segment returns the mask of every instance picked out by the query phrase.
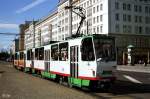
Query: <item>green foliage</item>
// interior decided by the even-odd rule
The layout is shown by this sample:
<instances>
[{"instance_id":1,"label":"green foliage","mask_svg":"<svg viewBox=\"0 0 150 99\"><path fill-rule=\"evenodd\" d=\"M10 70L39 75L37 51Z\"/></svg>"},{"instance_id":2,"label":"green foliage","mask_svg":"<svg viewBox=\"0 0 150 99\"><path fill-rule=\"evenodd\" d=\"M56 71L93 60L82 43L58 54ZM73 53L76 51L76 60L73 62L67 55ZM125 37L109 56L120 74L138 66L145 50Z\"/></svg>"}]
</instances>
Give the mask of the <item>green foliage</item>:
<instances>
[{"instance_id":1,"label":"green foliage","mask_svg":"<svg viewBox=\"0 0 150 99\"><path fill-rule=\"evenodd\" d=\"M11 55L7 52L4 51L0 52L0 60L5 60L9 58L10 56Z\"/></svg>"}]
</instances>

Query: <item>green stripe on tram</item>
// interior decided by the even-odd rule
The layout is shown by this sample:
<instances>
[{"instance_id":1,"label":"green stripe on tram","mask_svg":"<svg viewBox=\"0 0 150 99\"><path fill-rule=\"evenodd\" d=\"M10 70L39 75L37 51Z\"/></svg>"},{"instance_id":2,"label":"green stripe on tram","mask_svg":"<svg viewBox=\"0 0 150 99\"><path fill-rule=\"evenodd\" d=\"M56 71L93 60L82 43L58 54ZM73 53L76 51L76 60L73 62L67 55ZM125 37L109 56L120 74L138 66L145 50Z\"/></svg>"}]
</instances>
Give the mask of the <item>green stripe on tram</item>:
<instances>
[{"instance_id":1,"label":"green stripe on tram","mask_svg":"<svg viewBox=\"0 0 150 99\"><path fill-rule=\"evenodd\" d=\"M68 77L68 79L72 85L80 87L85 86L89 86L90 82L90 80L83 80L78 78ZM48 72L42 71L41 74L43 77L55 79L56 78L56 74L52 74Z\"/></svg>"},{"instance_id":2,"label":"green stripe on tram","mask_svg":"<svg viewBox=\"0 0 150 99\"><path fill-rule=\"evenodd\" d=\"M73 77L69 78L72 80L70 80L73 85L80 87L85 86L89 86L90 82L90 80L84 80L77 78L71 78Z\"/></svg>"},{"instance_id":3,"label":"green stripe on tram","mask_svg":"<svg viewBox=\"0 0 150 99\"><path fill-rule=\"evenodd\" d=\"M48 72L43 72L45 71L41 72L41 75L44 77L48 78L52 78L52 79L56 78L56 74L52 74Z\"/></svg>"}]
</instances>

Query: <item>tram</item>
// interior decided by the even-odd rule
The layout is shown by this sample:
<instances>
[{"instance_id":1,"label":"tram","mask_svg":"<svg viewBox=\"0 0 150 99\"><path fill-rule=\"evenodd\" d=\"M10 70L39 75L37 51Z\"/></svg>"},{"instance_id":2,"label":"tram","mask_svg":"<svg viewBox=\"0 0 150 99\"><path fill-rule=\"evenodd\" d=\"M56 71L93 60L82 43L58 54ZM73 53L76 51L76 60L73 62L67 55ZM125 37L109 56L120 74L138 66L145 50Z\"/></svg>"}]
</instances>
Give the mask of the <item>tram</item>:
<instances>
[{"instance_id":1,"label":"tram","mask_svg":"<svg viewBox=\"0 0 150 99\"><path fill-rule=\"evenodd\" d=\"M83 36L66 40L64 41L52 43L47 45L36 48L26 50L21 52L17 52L15 56L14 65L24 69L25 72L35 73L36 74L40 74L42 77L47 78L53 79L61 83L66 82L67 82L70 87L75 86L82 87L97 88L101 87L105 88L109 88L111 84L115 81L116 77L115 78L114 72L116 64L115 42L115 38L110 36L97 34L92 34L94 35Z\"/></svg>"},{"instance_id":2,"label":"tram","mask_svg":"<svg viewBox=\"0 0 150 99\"><path fill-rule=\"evenodd\" d=\"M14 56L14 66L15 68L23 70L25 67L24 68L25 64L25 58L26 60L25 55L25 51L18 51L20 52L16 52Z\"/></svg>"}]
</instances>

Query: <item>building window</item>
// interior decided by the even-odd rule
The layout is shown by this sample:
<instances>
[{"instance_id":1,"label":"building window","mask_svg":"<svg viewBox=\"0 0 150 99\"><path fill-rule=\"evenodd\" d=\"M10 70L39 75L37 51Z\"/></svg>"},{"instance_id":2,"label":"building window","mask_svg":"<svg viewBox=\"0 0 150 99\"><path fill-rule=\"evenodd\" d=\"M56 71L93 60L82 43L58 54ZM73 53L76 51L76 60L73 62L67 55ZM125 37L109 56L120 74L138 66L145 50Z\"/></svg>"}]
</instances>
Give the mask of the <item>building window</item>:
<instances>
[{"instance_id":1,"label":"building window","mask_svg":"<svg viewBox=\"0 0 150 99\"><path fill-rule=\"evenodd\" d=\"M120 29L119 24L116 24L115 29L116 32L120 32Z\"/></svg>"},{"instance_id":2,"label":"building window","mask_svg":"<svg viewBox=\"0 0 150 99\"><path fill-rule=\"evenodd\" d=\"M127 8L130 12L131 8L131 5L129 4L128 3Z\"/></svg>"},{"instance_id":3,"label":"building window","mask_svg":"<svg viewBox=\"0 0 150 99\"><path fill-rule=\"evenodd\" d=\"M118 12L115 16L116 21L119 21L119 15Z\"/></svg>"},{"instance_id":4,"label":"building window","mask_svg":"<svg viewBox=\"0 0 150 99\"><path fill-rule=\"evenodd\" d=\"M93 7L93 13L95 13L95 7Z\"/></svg>"},{"instance_id":5,"label":"building window","mask_svg":"<svg viewBox=\"0 0 150 99\"><path fill-rule=\"evenodd\" d=\"M126 5L127 4L123 3L123 10L126 10Z\"/></svg>"},{"instance_id":6,"label":"building window","mask_svg":"<svg viewBox=\"0 0 150 99\"><path fill-rule=\"evenodd\" d=\"M123 33L131 33L132 31L132 27L129 25L123 25Z\"/></svg>"},{"instance_id":7,"label":"building window","mask_svg":"<svg viewBox=\"0 0 150 99\"><path fill-rule=\"evenodd\" d=\"M123 21L126 22L127 20L127 15L125 14L123 14Z\"/></svg>"},{"instance_id":8,"label":"building window","mask_svg":"<svg viewBox=\"0 0 150 99\"><path fill-rule=\"evenodd\" d=\"M103 19L103 15L100 15L100 20L102 23Z\"/></svg>"},{"instance_id":9,"label":"building window","mask_svg":"<svg viewBox=\"0 0 150 99\"><path fill-rule=\"evenodd\" d=\"M115 9L119 9L119 2L115 2Z\"/></svg>"},{"instance_id":10,"label":"building window","mask_svg":"<svg viewBox=\"0 0 150 99\"><path fill-rule=\"evenodd\" d=\"M68 23L68 18L65 18L65 23Z\"/></svg>"},{"instance_id":11,"label":"building window","mask_svg":"<svg viewBox=\"0 0 150 99\"><path fill-rule=\"evenodd\" d=\"M100 32L103 33L103 26L101 24L100 28Z\"/></svg>"},{"instance_id":12,"label":"building window","mask_svg":"<svg viewBox=\"0 0 150 99\"><path fill-rule=\"evenodd\" d=\"M140 34L142 34L143 30L142 26L135 26L135 33Z\"/></svg>"},{"instance_id":13,"label":"building window","mask_svg":"<svg viewBox=\"0 0 150 99\"><path fill-rule=\"evenodd\" d=\"M127 26L125 25L123 25L123 33L126 33L127 31Z\"/></svg>"},{"instance_id":14,"label":"building window","mask_svg":"<svg viewBox=\"0 0 150 99\"><path fill-rule=\"evenodd\" d=\"M128 21L131 22L131 15L128 15Z\"/></svg>"},{"instance_id":15,"label":"building window","mask_svg":"<svg viewBox=\"0 0 150 99\"><path fill-rule=\"evenodd\" d=\"M97 5L97 12L99 12L99 5Z\"/></svg>"},{"instance_id":16,"label":"building window","mask_svg":"<svg viewBox=\"0 0 150 99\"><path fill-rule=\"evenodd\" d=\"M147 6L145 6L145 13L148 13L149 11L149 7Z\"/></svg>"},{"instance_id":17,"label":"building window","mask_svg":"<svg viewBox=\"0 0 150 99\"><path fill-rule=\"evenodd\" d=\"M87 8L89 5L89 1L87 1Z\"/></svg>"},{"instance_id":18,"label":"building window","mask_svg":"<svg viewBox=\"0 0 150 99\"><path fill-rule=\"evenodd\" d=\"M97 23L99 23L99 16L97 16Z\"/></svg>"},{"instance_id":19,"label":"building window","mask_svg":"<svg viewBox=\"0 0 150 99\"><path fill-rule=\"evenodd\" d=\"M90 0L90 5L92 5L92 0Z\"/></svg>"},{"instance_id":20,"label":"building window","mask_svg":"<svg viewBox=\"0 0 150 99\"><path fill-rule=\"evenodd\" d=\"M97 26L97 34L99 34L99 26Z\"/></svg>"},{"instance_id":21,"label":"building window","mask_svg":"<svg viewBox=\"0 0 150 99\"><path fill-rule=\"evenodd\" d=\"M95 16L93 19L93 24L95 24Z\"/></svg>"},{"instance_id":22,"label":"building window","mask_svg":"<svg viewBox=\"0 0 150 99\"><path fill-rule=\"evenodd\" d=\"M126 33L131 33L132 31L132 29L130 25L127 25L126 28Z\"/></svg>"},{"instance_id":23,"label":"building window","mask_svg":"<svg viewBox=\"0 0 150 99\"><path fill-rule=\"evenodd\" d=\"M138 16L135 16L135 23L139 22L138 21Z\"/></svg>"},{"instance_id":24,"label":"building window","mask_svg":"<svg viewBox=\"0 0 150 99\"><path fill-rule=\"evenodd\" d=\"M142 16L139 16L139 22L142 23Z\"/></svg>"},{"instance_id":25,"label":"building window","mask_svg":"<svg viewBox=\"0 0 150 99\"><path fill-rule=\"evenodd\" d=\"M84 3L84 8L86 8L86 3Z\"/></svg>"},{"instance_id":26,"label":"building window","mask_svg":"<svg viewBox=\"0 0 150 99\"><path fill-rule=\"evenodd\" d=\"M65 26L65 31L68 31L68 26Z\"/></svg>"},{"instance_id":27,"label":"building window","mask_svg":"<svg viewBox=\"0 0 150 99\"><path fill-rule=\"evenodd\" d=\"M100 4L100 9L102 12L103 8L103 4Z\"/></svg>"},{"instance_id":28,"label":"building window","mask_svg":"<svg viewBox=\"0 0 150 99\"><path fill-rule=\"evenodd\" d=\"M134 5L134 11L137 12L138 10L137 5Z\"/></svg>"},{"instance_id":29,"label":"building window","mask_svg":"<svg viewBox=\"0 0 150 99\"><path fill-rule=\"evenodd\" d=\"M95 3L95 0L93 0L93 3Z\"/></svg>"},{"instance_id":30,"label":"building window","mask_svg":"<svg viewBox=\"0 0 150 99\"><path fill-rule=\"evenodd\" d=\"M138 26L135 26L135 30L134 30L137 35L138 33Z\"/></svg>"},{"instance_id":31,"label":"building window","mask_svg":"<svg viewBox=\"0 0 150 99\"><path fill-rule=\"evenodd\" d=\"M142 12L142 6L139 6L139 12Z\"/></svg>"},{"instance_id":32,"label":"building window","mask_svg":"<svg viewBox=\"0 0 150 99\"><path fill-rule=\"evenodd\" d=\"M68 10L65 10L65 15L68 15Z\"/></svg>"},{"instance_id":33,"label":"building window","mask_svg":"<svg viewBox=\"0 0 150 99\"><path fill-rule=\"evenodd\" d=\"M139 34L143 34L142 33L143 28L140 26L139 27Z\"/></svg>"},{"instance_id":34,"label":"building window","mask_svg":"<svg viewBox=\"0 0 150 99\"><path fill-rule=\"evenodd\" d=\"M93 31L95 35L96 33L96 28L94 26Z\"/></svg>"}]
</instances>

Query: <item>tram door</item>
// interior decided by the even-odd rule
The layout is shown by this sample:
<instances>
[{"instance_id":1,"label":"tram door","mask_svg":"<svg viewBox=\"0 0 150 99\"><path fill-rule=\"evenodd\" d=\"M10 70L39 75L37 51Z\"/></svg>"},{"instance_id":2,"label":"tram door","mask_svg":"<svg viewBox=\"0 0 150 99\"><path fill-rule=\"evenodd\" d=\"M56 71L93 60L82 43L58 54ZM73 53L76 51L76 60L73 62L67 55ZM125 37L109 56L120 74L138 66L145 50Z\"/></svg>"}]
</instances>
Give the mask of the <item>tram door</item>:
<instances>
[{"instance_id":1,"label":"tram door","mask_svg":"<svg viewBox=\"0 0 150 99\"><path fill-rule=\"evenodd\" d=\"M77 46L71 46L70 49L70 73L71 77L78 78L78 53L79 47Z\"/></svg>"},{"instance_id":2,"label":"tram door","mask_svg":"<svg viewBox=\"0 0 150 99\"><path fill-rule=\"evenodd\" d=\"M30 53L31 53L31 68L34 68L34 52L32 52L32 49Z\"/></svg>"},{"instance_id":3,"label":"tram door","mask_svg":"<svg viewBox=\"0 0 150 99\"><path fill-rule=\"evenodd\" d=\"M24 59L23 57L24 61L23 59L24 65L24 69L26 65L26 64L25 60L26 62L26 53L24 53Z\"/></svg>"},{"instance_id":4,"label":"tram door","mask_svg":"<svg viewBox=\"0 0 150 99\"><path fill-rule=\"evenodd\" d=\"M44 69L45 67L45 72L49 72L50 68L50 50L45 50L45 56L44 54L45 58L43 59L45 59L44 66L45 64Z\"/></svg>"}]
</instances>

